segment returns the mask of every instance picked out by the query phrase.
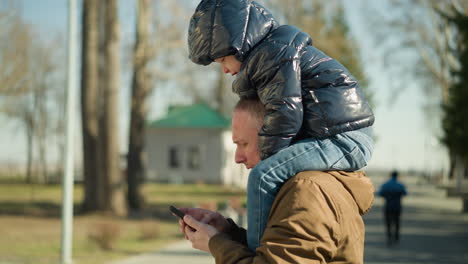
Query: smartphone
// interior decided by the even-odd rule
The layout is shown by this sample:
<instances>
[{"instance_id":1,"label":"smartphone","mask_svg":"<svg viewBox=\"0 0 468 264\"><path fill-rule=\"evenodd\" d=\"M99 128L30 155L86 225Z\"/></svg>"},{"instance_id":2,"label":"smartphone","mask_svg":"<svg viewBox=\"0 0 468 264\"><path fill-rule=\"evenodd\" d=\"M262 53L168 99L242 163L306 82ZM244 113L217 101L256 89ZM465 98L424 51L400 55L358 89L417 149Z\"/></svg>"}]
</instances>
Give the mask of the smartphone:
<instances>
[{"instance_id":1,"label":"smartphone","mask_svg":"<svg viewBox=\"0 0 468 264\"><path fill-rule=\"evenodd\" d=\"M185 213L184 213L175 207L171 205L170 207L169 205L169 210L181 219L183 220L183 219L185 215ZM196 229L194 229L194 228L187 225L192 231L196 231Z\"/></svg>"},{"instance_id":2,"label":"smartphone","mask_svg":"<svg viewBox=\"0 0 468 264\"><path fill-rule=\"evenodd\" d=\"M169 208L169 210L180 218L183 219L185 215L184 213L175 207L171 205Z\"/></svg>"}]
</instances>

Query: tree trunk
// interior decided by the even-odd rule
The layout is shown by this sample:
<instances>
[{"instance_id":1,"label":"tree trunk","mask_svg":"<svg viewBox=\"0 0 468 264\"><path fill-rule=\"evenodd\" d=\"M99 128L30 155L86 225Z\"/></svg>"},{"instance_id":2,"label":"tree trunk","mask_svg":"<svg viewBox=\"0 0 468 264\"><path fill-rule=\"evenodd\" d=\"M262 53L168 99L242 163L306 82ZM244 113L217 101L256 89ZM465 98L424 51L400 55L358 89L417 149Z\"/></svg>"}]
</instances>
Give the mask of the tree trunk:
<instances>
[{"instance_id":1,"label":"tree trunk","mask_svg":"<svg viewBox=\"0 0 468 264\"><path fill-rule=\"evenodd\" d=\"M46 73L43 73L44 68L39 69L38 81L39 85L35 88L39 90L35 93L37 105L35 110L37 127L37 131L36 136L37 140L38 160L38 174L40 175L39 182L45 183L49 182L48 176L47 155L46 151L48 124L49 122L45 102L47 102L46 91L47 88L46 83ZM49 65L44 64L43 67L48 67Z\"/></svg>"},{"instance_id":2,"label":"tree trunk","mask_svg":"<svg viewBox=\"0 0 468 264\"><path fill-rule=\"evenodd\" d=\"M39 170L41 175L41 179L42 183L49 183L48 173L48 169L46 153L46 138L40 138L38 144L38 148Z\"/></svg>"},{"instance_id":3,"label":"tree trunk","mask_svg":"<svg viewBox=\"0 0 468 264\"><path fill-rule=\"evenodd\" d=\"M126 215L127 211L126 207L124 191L125 186L119 164L118 124L117 120L119 80L120 73L119 50L119 29L117 7L117 0L107 0L106 14L105 19L106 38L105 45L105 62L106 68L104 93L103 100L104 98L103 131L104 137L100 139L104 144L102 165L104 174L103 175L106 180L107 195L106 204L113 213L120 216Z\"/></svg>"},{"instance_id":4,"label":"tree trunk","mask_svg":"<svg viewBox=\"0 0 468 264\"><path fill-rule=\"evenodd\" d=\"M31 183L33 182L32 177L33 154L33 125L31 122L27 122L26 126L27 146L27 160L26 177L26 181L27 183Z\"/></svg>"},{"instance_id":5,"label":"tree trunk","mask_svg":"<svg viewBox=\"0 0 468 264\"><path fill-rule=\"evenodd\" d=\"M98 34L97 43L98 47L97 60L97 70L98 74L97 87L97 98L96 102L99 108L97 112L98 128L98 138L96 147L99 158L96 170L97 175L95 187L97 191L96 196L97 210L110 212L109 192L108 179L106 178L104 162L106 159L104 156L106 141L102 140L106 137L105 130L104 116L105 112L105 92L107 84L107 80L106 53L106 42L107 34L106 30L107 0L102 1L98 1L97 12L98 16L97 27Z\"/></svg>"},{"instance_id":6,"label":"tree trunk","mask_svg":"<svg viewBox=\"0 0 468 264\"><path fill-rule=\"evenodd\" d=\"M83 145L83 166L84 192L84 199L82 204L82 208L85 212L90 211L98 210L100 207L97 196L99 191L98 179L99 179L98 167L100 155L98 155L98 135L99 131L98 120L98 102L97 98L98 86L98 0L84 0L83 5L83 19L82 58L81 99Z\"/></svg>"},{"instance_id":7,"label":"tree trunk","mask_svg":"<svg viewBox=\"0 0 468 264\"><path fill-rule=\"evenodd\" d=\"M223 71L222 67L221 66L219 72L218 70L218 75L219 75L217 84L216 89L216 99L215 97L216 103L216 108L218 112L224 115L226 114L224 110L225 109L224 102L224 96L226 88L226 75Z\"/></svg>"},{"instance_id":8,"label":"tree trunk","mask_svg":"<svg viewBox=\"0 0 468 264\"><path fill-rule=\"evenodd\" d=\"M145 179L146 164L143 150L145 138L144 128L147 112L147 105L146 100L151 88L151 85L147 65L151 57L148 53L148 48L149 20L150 6L148 0L138 0L138 17L136 33L136 42L134 50L134 72L132 82L131 115L128 153L127 158L127 178L128 188L127 201L130 209L134 210L138 210L142 208L144 203L144 199L140 190L140 183Z\"/></svg>"}]
</instances>

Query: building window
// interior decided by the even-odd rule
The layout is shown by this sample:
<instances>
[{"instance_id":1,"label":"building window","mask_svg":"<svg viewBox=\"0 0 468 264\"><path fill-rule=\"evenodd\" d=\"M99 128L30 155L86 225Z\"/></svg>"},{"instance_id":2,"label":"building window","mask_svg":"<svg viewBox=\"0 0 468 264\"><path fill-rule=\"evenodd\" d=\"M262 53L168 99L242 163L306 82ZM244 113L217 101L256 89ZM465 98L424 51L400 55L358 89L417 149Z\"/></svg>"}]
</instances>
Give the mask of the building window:
<instances>
[{"instance_id":1,"label":"building window","mask_svg":"<svg viewBox=\"0 0 468 264\"><path fill-rule=\"evenodd\" d=\"M169 148L169 167L172 168L179 168L180 166L180 152L178 148L174 146Z\"/></svg>"},{"instance_id":2,"label":"building window","mask_svg":"<svg viewBox=\"0 0 468 264\"><path fill-rule=\"evenodd\" d=\"M197 170L200 169L201 165L200 147L198 146L192 146L188 148L188 153L187 158L188 156L188 168Z\"/></svg>"}]
</instances>

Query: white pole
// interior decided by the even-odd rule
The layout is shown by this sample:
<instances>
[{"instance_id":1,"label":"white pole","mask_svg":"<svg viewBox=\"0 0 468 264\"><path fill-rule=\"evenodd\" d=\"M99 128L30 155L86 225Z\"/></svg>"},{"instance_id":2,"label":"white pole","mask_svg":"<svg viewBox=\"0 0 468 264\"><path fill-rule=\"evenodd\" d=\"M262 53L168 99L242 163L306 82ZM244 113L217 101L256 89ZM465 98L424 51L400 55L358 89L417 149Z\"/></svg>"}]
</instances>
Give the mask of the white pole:
<instances>
[{"instance_id":1,"label":"white pole","mask_svg":"<svg viewBox=\"0 0 468 264\"><path fill-rule=\"evenodd\" d=\"M72 264L72 241L73 233L72 229L73 219L73 184L74 176L73 172L74 168L73 164L74 160L74 147L73 140L74 134L76 98L77 82L76 69L77 65L76 60L77 46L76 48L77 38L76 10L77 8L76 0L69 0L68 42L68 51L67 96L67 114L66 118L67 122L66 127L66 160L64 176L62 186L63 191L62 204L62 226L61 249L61 264Z\"/></svg>"}]
</instances>

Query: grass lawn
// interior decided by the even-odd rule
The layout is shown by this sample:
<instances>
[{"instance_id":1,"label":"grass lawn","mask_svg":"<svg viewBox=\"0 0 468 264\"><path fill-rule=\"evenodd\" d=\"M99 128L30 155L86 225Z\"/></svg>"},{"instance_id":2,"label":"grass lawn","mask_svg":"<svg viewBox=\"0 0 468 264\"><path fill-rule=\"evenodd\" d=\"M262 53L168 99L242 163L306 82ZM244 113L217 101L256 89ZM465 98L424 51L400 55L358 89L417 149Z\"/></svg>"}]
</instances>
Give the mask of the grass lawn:
<instances>
[{"instance_id":1,"label":"grass lawn","mask_svg":"<svg viewBox=\"0 0 468 264\"><path fill-rule=\"evenodd\" d=\"M238 189L211 185L173 185L148 183L144 185L143 192L148 205L143 212L135 214L128 218L115 218L103 215L76 215L74 219L73 231L73 263L78 264L103 264L119 258L124 258L132 255L156 250L181 237L179 233L176 218L170 214L167 208L171 204L178 206L191 206L200 205L204 207L209 207L224 202L233 197L245 197L244 191ZM61 224L60 220L61 200L61 185L32 185L10 182L4 183L0 181L0 263L25 264L42 264L59 263L60 254ZM119 234L116 238L108 240L114 242L112 250L103 250L90 236L103 233L102 230L108 230L112 235ZM76 208L82 198L82 185L75 185L74 197Z\"/></svg>"}]
</instances>

